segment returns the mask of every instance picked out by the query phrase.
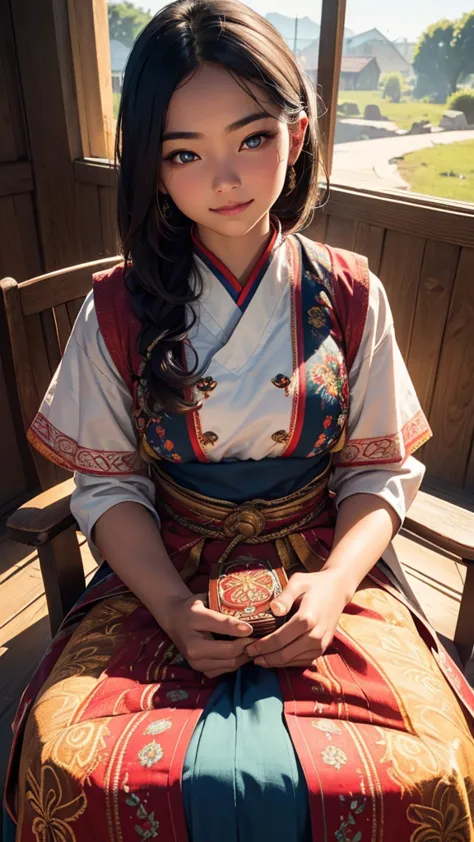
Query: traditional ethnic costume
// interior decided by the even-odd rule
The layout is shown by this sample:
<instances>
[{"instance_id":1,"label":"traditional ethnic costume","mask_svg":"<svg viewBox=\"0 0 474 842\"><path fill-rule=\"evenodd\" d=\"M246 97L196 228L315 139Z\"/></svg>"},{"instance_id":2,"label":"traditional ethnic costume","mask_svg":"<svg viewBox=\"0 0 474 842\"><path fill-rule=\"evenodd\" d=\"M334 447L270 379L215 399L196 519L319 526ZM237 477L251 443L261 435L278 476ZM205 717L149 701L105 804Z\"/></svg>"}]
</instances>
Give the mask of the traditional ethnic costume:
<instances>
[{"instance_id":1,"label":"traditional ethnic costume","mask_svg":"<svg viewBox=\"0 0 474 842\"><path fill-rule=\"evenodd\" d=\"M309 668L265 669L252 664L214 681L192 670L144 607L105 563L53 641L23 697L15 723L6 804L20 842L129 842L133 839L190 842L466 842L473 840L474 694L425 619L391 548L363 582L341 617L333 644ZM223 559L270 559L287 569L320 568L331 549L338 505L351 494L368 493L388 501L402 521L420 486L424 467L411 455L431 434L396 343L389 304L381 284L360 256L318 245L301 236L282 236L275 223L271 239L245 287L194 236L195 264L205 285L185 352L192 364L192 347L207 370L198 385L203 408L185 415L146 415L143 361L136 350L139 329L123 279L123 265L98 275L77 320L63 360L29 433L29 441L52 460L76 473L72 510L88 541L97 518L120 501L137 501L154 515L172 560L195 593L206 591L211 564Z\"/></svg>"}]
</instances>

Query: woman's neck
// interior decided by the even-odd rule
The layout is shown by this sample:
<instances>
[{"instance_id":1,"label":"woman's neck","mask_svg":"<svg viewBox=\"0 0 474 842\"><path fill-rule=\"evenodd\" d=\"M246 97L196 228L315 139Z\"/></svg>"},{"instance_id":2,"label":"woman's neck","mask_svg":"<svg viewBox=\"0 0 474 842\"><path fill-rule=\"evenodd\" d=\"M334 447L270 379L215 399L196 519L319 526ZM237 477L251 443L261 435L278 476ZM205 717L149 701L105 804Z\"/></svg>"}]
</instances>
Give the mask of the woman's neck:
<instances>
[{"instance_id":1,"label":"woman's neck","mask_svg":"<svg viewBox=\"0 0 474 842\"><path fill-rule=\"evenodd\" d=\"M271 232L270 216L266 214L246 235L233 237L220 234L210 229L198 226L197 233L202 244L218 258L230 271L240 283L244 287L251 274L252 270L268 244Z\"/></svg>"}]
</instances>

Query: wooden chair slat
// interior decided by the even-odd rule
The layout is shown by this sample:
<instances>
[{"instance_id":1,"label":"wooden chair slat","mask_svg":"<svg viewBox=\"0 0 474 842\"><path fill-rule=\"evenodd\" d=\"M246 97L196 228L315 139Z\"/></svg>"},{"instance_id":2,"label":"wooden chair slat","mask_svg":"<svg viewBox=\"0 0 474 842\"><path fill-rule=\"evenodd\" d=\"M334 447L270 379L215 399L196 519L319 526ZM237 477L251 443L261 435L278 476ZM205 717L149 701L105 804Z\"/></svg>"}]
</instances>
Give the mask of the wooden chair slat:
<instances>
[{"instance_id":1,"label":"wooden chair slat","mask_svg":"<svg viewBox=\"0 0 474 842\"><path fill-rule=\"evenodd\" d=\"M91 277L93 273L109 268L121 262L122 256L118 255L99 261L95 261L28 280L20 285L21 308L25 316L44 311L80 298L84 298L91 288L92 282Z\"/></svg>"},{"instance_id":2,"label":"wooden chair slat","mask_svg":"<svg viewBox=\"0 0 474 842\"><path fill-rule=\"evenodd\" d=\"M72 326L66 304L62 304L54 308L54 317L56 326L59 349L61 357L63 355L70 335Z\"/></svg>"},{"instance_id":3,"label":"wooden chair slat","mask_svg":"<svg viewBox=\"0 0 474 842\"><path fill-rule=\"evenodd\" d=\"M79 298L66 304L67 309L69 317L71 328L72 329L84 301L84 298Z\"/></svg>"}]
</instances>

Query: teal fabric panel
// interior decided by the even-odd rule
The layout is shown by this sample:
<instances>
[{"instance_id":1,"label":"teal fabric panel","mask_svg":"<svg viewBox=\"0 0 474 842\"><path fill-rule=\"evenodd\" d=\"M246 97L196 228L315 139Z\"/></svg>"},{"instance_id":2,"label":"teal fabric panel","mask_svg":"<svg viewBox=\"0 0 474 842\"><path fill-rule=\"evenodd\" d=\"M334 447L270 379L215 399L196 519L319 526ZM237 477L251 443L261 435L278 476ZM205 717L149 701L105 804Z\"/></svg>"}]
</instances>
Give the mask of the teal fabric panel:
<instances>
[{"instance_id":1,"label":"teal fabric panel","mask_svg":"<svg viewBox=\"0 0 474 842\"><path fill-rule=\"evenodd\" d=\"M186 756L183 775L183 798L191 842L311 842L309 802L306 782L283 718L283 704L276 672L251 664L222 679L214 692L194 733Z\"/></svg>"}]
</instances>

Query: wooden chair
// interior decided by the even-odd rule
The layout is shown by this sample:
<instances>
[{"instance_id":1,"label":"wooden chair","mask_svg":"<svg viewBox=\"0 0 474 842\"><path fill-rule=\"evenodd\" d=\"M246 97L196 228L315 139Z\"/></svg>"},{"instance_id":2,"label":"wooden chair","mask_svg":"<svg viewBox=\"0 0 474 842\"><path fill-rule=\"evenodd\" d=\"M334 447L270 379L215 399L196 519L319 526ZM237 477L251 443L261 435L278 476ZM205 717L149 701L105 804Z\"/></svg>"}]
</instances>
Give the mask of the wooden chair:
<instances>
[{"instance_id":1,"label":"wooden chair","mask_svg":"<svg viewBox=\"0 0 474 842\"><path fill-rule=\"evenodd\" d=\"M121 262L118 256L69 268L32 279L19 284L11 278L4 279L1 284L25 429L30 425L62 355L77 313L92 284L92 274ZM73 482L70 476L35 452L34 458L43 492L19 508L10 518L7 525L8 535L14 540L37 547L45 588L52 632L55 633L65 615L83 591L85 582L77 536L77 526L70 512L70 497ZM474 514L462 507L462 492L454 488L451 501L421 490L403 525L408 532L430 543L433 547L457 557L468 568L454 641L461 658L465 662L471 654L474 639Z\"/></svg>"}]
</instances>

